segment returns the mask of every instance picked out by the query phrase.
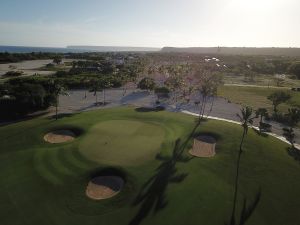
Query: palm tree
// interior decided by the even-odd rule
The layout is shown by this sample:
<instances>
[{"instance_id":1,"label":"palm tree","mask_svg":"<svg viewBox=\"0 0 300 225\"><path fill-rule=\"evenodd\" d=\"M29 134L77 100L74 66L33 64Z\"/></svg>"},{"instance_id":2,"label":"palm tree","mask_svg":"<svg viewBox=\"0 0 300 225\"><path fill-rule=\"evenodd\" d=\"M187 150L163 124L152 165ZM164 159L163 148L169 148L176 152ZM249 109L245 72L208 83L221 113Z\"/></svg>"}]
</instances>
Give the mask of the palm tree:
<instances>
[{"instance_id":1,"label":"palm tree","mask_svg":"<svg viewBox=\"0 0 300 225\"><path fill-rule=\"evenodd\" d=\"M127 91L127 85L130 79L127 73L126 73L122 76L121 81L122 79L123 90L123 94L122 94L124 97Z\"/></svg>"},{"instance_id":2,"label":"palm tree","mask_svg":"<svg viewBox=\"0 0 300 225\"><path fill-rule=\"evenodd\" d=\"M277 91L273 93L267 97L268 99L268 100L272 101L273 106L273 110L276 115L278 111L278 106L282 103L286 102L287 101L291 98L291 95L283 91Z\"/></svg>"},{"instance_id":3,"label":"palm tree","mask_svg":"<svg viewBox=\"0 0 300 225\"><path fill-rule=\"evenodd\" d=\"M255 113L256 113L256 116L259 117L260 115L260 123L264 122L263 121L263 117L265 117L269 114L268 113L266 108L258 108Z\"/></svg>"},{"instance_id":4,"label":"palm tree","mask_svg":"<svg viewBox=\"0 0 300 225\"><path fill-rule=\"evenodd\" d=\"M65 95L65 96L69 95L64 86L60 84L55 82L52 79L51 83L53 84L53 92L55 96L55 104L56 112L56 116L55 117L57 121L58 119L58 113L59 97L61 95Z\"/></svg>"},{"instance_id":5,"label":"palm tree","mask_svg":"<svg viewBox=\"0 0 300 225\"><path fill-rule=\"evenodd\" d=\"M199 120L202 120L204 116L205 111L207 102L208 101L208 97L213 96L215 96L217 93L218 87L220 83L220 82L219 78L213 75L209 74L203 74L199 82L200 82L198 89L202 97L202 101L201 106L199 112ZM214 105L211 105L211 109L212 111L212 106Z\"/></svg>"},{"instance_id":6,"label":"palm tree","mask_svg":"<svg viewBox=\"0 0 300 225\"><path fill-rule=\"evenodd\" d=\"M286 116L288 120L289 128L283 128L284 134L284 135L291 144L293 148L295 147L294 144L295 135L293 127L294 128L300 120L300 109L298 108L289 108L287 113Z\"/></svg>"},{"instance_id":7,"label":"palm tree","mask_svg":"<svg viewBox=\"0 0 300 225\"><path fill-rule=\"evenodd\" d=\"M248 130L248 126L253 124L253 119L256 117L253 117L253 111L251 107L245 106L247 107L242 108L241 111L241 115L237 113L237 117L240 119L241 125L243 128L243 133L240 144L238 156L237 161L236 173L235 182L235 188L234 195L233 208L231 218L231 223L229 224L234 225L235 223L235 214L237 201L238 185L239 175L240 161L242 152L242 148L245 137L247 134Z\"/></svg>"},{"instance_id":8,"label":"palm tree","mask_svg":"<svg viewBox=\"0 0 300 225\"><path fill-rule=\"evenodd\" d=\"M59 64L62 62L62 57L59 55L58 55L53 58L53 62L58 65Z\"/></svg>"},{"instance_id":9,"label":"palm tree","mask_svg":"<svg viewBox=\"0 0 300 225\"><path fill-rule=\"evenodd\" d=\"M90 90L94 92L94 96L96 97L95 105L99 104L98 103L98 92L101 91L102 91L101 82L98 80L93 80L92 83L92 90Z\"/></svg>"},{"instance_id":10,"label":"palm tree","mask_svg":"<svg viewBox=\"0 0 300 225\"><path fill-rule=\"evenodd\" d=\"M110 81L106 80L108 81L102 81L104 82L103 85L102 91L103 93L103 106L105 106L106 102L105 103L106 97L106 89L108 89L112 87L113 85Z\"/></svg>"},{"instance_id":11,"label":"palm tree","mask_svg":"<svg viewBox=\"0 0 300 225\"><path fill-rule=\"evenodd\" d=\"M84 98L86 99L87 97L87 89L90 81L87 77L83 77L81 80L82 83L85 90Z\"/></svg>"},{"instance_id":12,"label":"palm tree","mask_svg":"<svg viewBox=\"0 0 300 225\"><path fill-rule=\"evenodd\" d=\"M266 108L258 108L255 113L257 118L261 117L260 118L259 129L260 132L262 132L262 130L269 129L271 129L267 127L272 126L265 123L263 123L263 118L268 116L268 112Z\"/></svg>"},{"instance_id":13,"label":"palm tree","mask_svg":"<svg viewBox=\"0 0 300 225\"><path fill-rule=\"evenodd\" d=\"M172 73L173 69L171 67L169 70L169 73L172 75L168 77L164 83L166 87L167 87L171 90L173 94L174 101L177 105L178 96L178 93L181 91L184 86L184 83L183 76L179 75L176 73Z\"/></svg>"}]
</instances>

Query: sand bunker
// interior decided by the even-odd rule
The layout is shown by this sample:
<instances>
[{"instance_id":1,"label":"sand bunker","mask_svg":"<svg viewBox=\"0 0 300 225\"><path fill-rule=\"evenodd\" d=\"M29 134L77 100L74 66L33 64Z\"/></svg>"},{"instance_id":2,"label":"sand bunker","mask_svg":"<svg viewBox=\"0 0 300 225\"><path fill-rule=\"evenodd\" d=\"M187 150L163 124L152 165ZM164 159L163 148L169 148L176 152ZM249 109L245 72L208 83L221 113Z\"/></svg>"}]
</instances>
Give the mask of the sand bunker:
<instances>
[{"instance_id":1,"label":"sand bunker","mask_svg":"<svg viewBox=\"0 0 300 225\"><path fill-rule=\"evenodd\" d=\"M211 157L215 155L215 149L216 141L214 137L208 136L202 135L204 136L200 136L194 139L193 148L188 152L192 155L198 157Z\"/></svg>"},{"instance_id":2,"label":"sand bunker","mask_svg":"<svg viewBox=\"0 0 300 225\"><path fill-rule=\"evenodd\" d=\"M86 195L90 198L94 200L98 200L107 199L112 197L119 193L122 188L124 184L124 180L120 177L116 176L100 176L92 179L88 184L86 191Z\"/></svg>"},{"instance_id":3,"label":"sand bunker","mask_svg":"<svg viewBox=\"0 0 300 225\"><path fill-rule=\"evenodd\" d=\"M50 143L61 143L70 141L74 140L76 136L72 131L68 130L56 130L58 131L53 131L49 133L48 133L44 136L44 140Z\"/></svg>"}]
</instances>

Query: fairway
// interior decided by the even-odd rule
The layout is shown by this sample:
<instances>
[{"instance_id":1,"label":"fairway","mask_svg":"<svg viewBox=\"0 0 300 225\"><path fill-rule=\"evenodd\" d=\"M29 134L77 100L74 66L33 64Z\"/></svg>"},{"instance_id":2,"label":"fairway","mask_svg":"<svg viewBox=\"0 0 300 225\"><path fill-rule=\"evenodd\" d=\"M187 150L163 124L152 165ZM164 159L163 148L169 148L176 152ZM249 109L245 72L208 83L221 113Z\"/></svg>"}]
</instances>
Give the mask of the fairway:
<instances>
[{"instance_id":1,"label":"fairway","mask_svg":"<svg viewBox=\"0 0 300 225\"><path fill-rule=\"evenodd\" d=\"M218 95L238 104L251 106L255 109L260 108L266 108L271 111L273 111L272 102L267 99L269 95L277 91L284 91L291 95L291 99L287 102L279 105L279 110L285 112L286 112L289 107L296 107L300 105L300 93L286 88L274 88L258 87L228 86L224 86L220 88Z\"/></svg>"},{"instance_id":2,"label":"fairway","mask_svg":"<svg viewBox=\"0 0 300 225\"><path fill-rule=\"evenodd\" d=\"M195 118L181 113L159 112L141 112L131 107L111 108L69 115L56 121L50 118L39 118L0 127L0 211L1 225L120 225L198 225L202 224L213 225L221 225L228 224L232 210L236 163L242 131L241 125L211 120L205 121L195 128ZM244 206L251 211L251 217L247 220L246 225L295 225L295 221L299 221L300 195L299 197L300 182L299 177L300 163L287 153L288 145L272 137L264 137L249 129L245 141L241 160L237 212L236 217L240 218ZM192 157L188 152L193 146L193 138L205 135L212 136L216 141L216 154L210 158L202 158ZM44 141L43 136L50 131L66 129L78 131L74 141L57 144L52 144ZM123 181L113 185L112 189L98 189L96 179L104 175L117 177ZM100 196L101 200L94 200L86 195L91 188L93 194L106 193L110 198ZM98 184L108 183L104 180L98 180ZM95 181L91 186L90 181Z\"/></svg>"},{"instance_id":3,"label":"fairway","mask_svg":"<svg viewBox=\"0 0 300 225\"><path fill-rule=\"evenodd\" d=\"M149 123L146 123L137 121L115 120L102 122L92 127L80 146L80 151L87 159L105 164L118 165L136 165L148 159L153 159L158 152L164 139L165 131L160 126Z\"/></svg>"}]
</instances>

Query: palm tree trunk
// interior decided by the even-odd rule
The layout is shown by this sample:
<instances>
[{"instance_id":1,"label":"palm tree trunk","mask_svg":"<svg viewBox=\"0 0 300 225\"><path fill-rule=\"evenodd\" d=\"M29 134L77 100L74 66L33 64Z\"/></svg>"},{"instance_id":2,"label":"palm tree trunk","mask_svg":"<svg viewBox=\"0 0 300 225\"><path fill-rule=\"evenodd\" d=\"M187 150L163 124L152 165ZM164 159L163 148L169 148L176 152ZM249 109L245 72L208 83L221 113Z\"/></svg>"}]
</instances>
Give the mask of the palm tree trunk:
<instances>
[{"instance_id":1,"label":"palm tree trunk","mask_svg":"<svg viewBox=\"0 0 300 225\"><path fill-rule=\"evenodd\" d=\"M292 146L292 149L295 149L295 145L293 135L293 128L291 125L290 130L291 136L290 140L291 139L290 141Z\"/></svg>"},{"instance_id":2,"label":"palm tree trunk","mask_svg":"<svg viewBox=\"0 0 300 225\"><path fill-rule=\"evenodd\" d=\"M207 99L205 96L204 101L204 103L202 113L201 118L202 120L205 112L206 107Z\"/></svg>"},{"instance_id":3,"label":"palm tree trunk","mask_svg":"<svg viewBox=\"0 0 300 225\"><path fill-rule=\"evenodd\" d=\"M213 109L215 99L214 95L213 97L210 108L208 115L209 117Z\"/></svg>"},{"instance_id":4,"label":"palm tree trunk","mask_svg":"<svg viewBox=\"0 0 300 225\"><path fill-rule=\"evenodd\" d=\"M103 89L103 106L105 106L105 96L106 98L105 93L105 89Z\"/></svg>"},{"instance_id":5,"label":"palm tree trunk","mask_svg":"<svg viewBox=\"0 0 300 225\"><path fill-rule=\"evenodd\" d=\"M240 162L242 151L242 147L246 133L246 129L244 129L243 134L240 145L239 150L237 161L236 175L235 180L235 187L234 194L233 207L232 212L230 225L235 225L235 214L237 202L238 185L239 176Z\"/></svg>"},{"instance_id":6,"label":"palm tree trunk","mask_svg":"<svg viewBox=\"0 0 300 225\"><path fill-rule=\"evenodd\" d=\"M213 95L212 104L211 102L210 113L212 110L214 105L215 97Z\"/></svg>"},{"instance_id":7,"label":"palm tree trunk","mask_svg":"<svg viewBox=\"0 0 300 225\"><path fill-rule=\"evenodd\" d=\"M202 95L202 100L201 105L199 111L199 122L201 120L201 116L204 102L204 98Z\"/></svg>"},{"instance_id":8,"label":"palm tree trunk","mask_svg":"<svg viewBox=\"0 0 300 225\"><path fill-rule=\"evenodd\" d=\"M275 106L273 107L274 109L273 108L275 115L277 112L277 105L273 105Z\"/></svg>"},{"instance_id":9,"label":"palm tree trunk","mask_svg":"<svg viewBox=\"0 0 300 225\"><path fill-rule=\"evenodd\" d=\"M58 120L58 95L56 98L56 120Z\"/></svg>"}]
</instances>

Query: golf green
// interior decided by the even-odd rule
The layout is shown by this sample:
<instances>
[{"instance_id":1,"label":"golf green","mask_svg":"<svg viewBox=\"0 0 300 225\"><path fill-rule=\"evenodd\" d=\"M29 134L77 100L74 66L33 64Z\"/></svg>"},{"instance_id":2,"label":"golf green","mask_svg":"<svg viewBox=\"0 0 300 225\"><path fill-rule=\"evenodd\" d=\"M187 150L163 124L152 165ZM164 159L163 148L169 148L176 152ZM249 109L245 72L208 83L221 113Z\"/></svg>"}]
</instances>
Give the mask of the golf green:
<instances>
[{"instance_id":1,"label":"golf green","mask_svg":"<svg viewBox=\"0 0 300 225\"><path fill-rule=\"evenodd\" d=\"M139 164L148 159L153 159L158 152L164 139L165 131L158 125L139 121L121 120L112 120L108 121L102 122L94 126L89 130L89 134L82 140L79 149L83 156L90 160L105 164L116 165L134 165Z\"/></svg>"},{"instance_id":2,"label":"golf green","mask_svg":"<svg viewBox=\"0 0 300 225\"><path fill-rule=\"evenodd\" d=\"M7 225L99 225L167 225L197 225L201 224L218 225L229 224L233 203L236 163L243 128L238 125L220 121L208 120L195 127L195 118L181 113L159 112L146 112L129 107L105 109L65 116L57 121L50 118L37 118L0 127L0 225ZM300 206L300 178L300 164L294 152L289 151L288 145L272 137L260 135L250 129L245 139L241 158L237 208L236 215L236 224L257 225L296 225L300 219L299 210ZM123 177L124 183L120 193L111 198L97 201L86 197L86 188L92 178L103 175ZM188 150L192 147L193 138L200 135L210 135L216 139L216 155L211 158L197 158L189 155ZM73 141L57 144L52 144L44 141L44 135L55 130L72 130L77 134Z\"/></svg>"}]
</instances>

